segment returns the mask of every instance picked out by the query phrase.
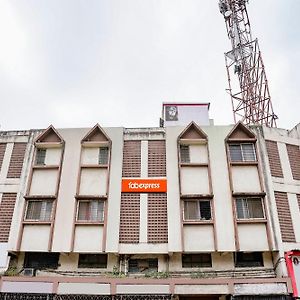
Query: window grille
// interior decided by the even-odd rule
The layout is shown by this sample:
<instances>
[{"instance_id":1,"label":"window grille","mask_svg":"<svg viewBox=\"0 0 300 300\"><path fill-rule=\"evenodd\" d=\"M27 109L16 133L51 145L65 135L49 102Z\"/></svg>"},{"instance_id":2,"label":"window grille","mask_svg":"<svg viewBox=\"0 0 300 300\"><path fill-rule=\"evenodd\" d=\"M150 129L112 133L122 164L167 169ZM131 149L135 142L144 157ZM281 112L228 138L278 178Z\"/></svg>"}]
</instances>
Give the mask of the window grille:
<instances>
[{"instance_id":1,"label":"window grille","mask_svg":"<svg viewBox=\"0 0 300 300\"><path fill-rule=\"evenodd\" d=\"M44 149L38 148L36 154L36 165L45 165L46 151L46 149Z\"/></svg>"},{"instance_id":2,"label":"window grille","mask_svg":"<svg viewBox=\"0 0 300 300\"><path fill-rule=\"evenodd\" d=\"M189 201L184 201L184 220L211 220L211 207L210 200L193 200Z\"/></svg>"},{"instance_id":3,"label":"window grille","mask_svg":"<svg viewBox=\"0 0 300 300\"><path fill-rule=\"evenodd\" d=\"M211 254L205 253L201 253L203 254L183 254L182 257L182 267L184 268L203 267L212 267L212 265Z\"/></svg>"},{"instance_id":4,"label":"window grille","mask_svg":"<svg viewBox=\"0 0 300 300\"><path fill-rule=\"evenodd\" d=\"M180 162L183 163L190 163L190 149L189 145L180 145Z\"/></svg>"},{"instance_id":5,"label":"window grille","mask_svg":"<svg viewBox=\"0 0 300 300\"><path fill-rule=\"evenodd\" d=\"M236 200L236 204L237 218L240 219L251 219L264 218L264 215L262 203L262 199L260 198L239 198L237 199Z\"/></svg>"},{"instance_id":6,"label":"window grille","mask_svg":"<svg viewBox=\"0 0 300 300\"><path fill-rule=\"evenodd\" d=\"M40 221L50 221L51 219L52 207L53 201L45 200L29 200L27 204L27 207L25 220Z\"/></svg>"},{"instance_id":7,"label":"window grille","mask_svg":"<svg viewBox=\"0 0 300 300\"><path fill-rule=\"evenodd\" d=\"M240 144L229 144L229 148L230 160L234 162L242 162L255 161L257 160L256 155L255 148L253 143L242 143Z\"/></svg>"},{"instance_id":8,"label":"window grille","mask_svg":"<svg viewBox=\"0 0 300 300\"><path fill-rule=\"evenodd\" d=\"M264 266L263 261L263 257L261 252L246 252L248 253L242 252L237 252L235 255L235 266L238 267L262 267Z\"/></svg>"},{"instance_id":9,"label":"window grille","mask_svg":"<svg viewBox=\"0 0 300 300\"><path fill-rule=\"evenodd\" d=\"M109 151L108 147L100 147L99 150L99 161L98 159L99 165L104 165L108 164L108 159Z\"/></svg>"},{"instance_id":10,"label":"window grille","mask_svg":"<svg viewBox=\"0 0 300 300\"><path fill-rule=\"evenodd\" d=\"M78 267L79 268L107 268L107 255L105 254L79 254Z\"/></svg>"},{"instance_id":11,"label":"window grille","mask_svg":"<svg viewBox=\"0 0 300 300\"><path fill-rule=\"evenodd\" d=\"M78 204L78 208L77 221L98 222L103 222L104 220L104 201L100 200L80 200Z\"/></svg>"}]
</instances>

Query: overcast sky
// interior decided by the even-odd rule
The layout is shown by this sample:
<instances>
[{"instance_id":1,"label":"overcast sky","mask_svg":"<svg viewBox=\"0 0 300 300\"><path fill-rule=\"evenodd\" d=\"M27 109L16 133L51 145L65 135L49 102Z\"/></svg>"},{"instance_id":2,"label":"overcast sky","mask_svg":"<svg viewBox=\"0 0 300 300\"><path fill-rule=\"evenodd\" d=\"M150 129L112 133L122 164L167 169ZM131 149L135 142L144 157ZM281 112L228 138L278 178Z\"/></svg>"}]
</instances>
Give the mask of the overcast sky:
<instances>
[{"instance_id":1,"label":"overcast sky","mask_svg":"<svg viewBox=\"0 0 300 300\"><path fill-rule=\"evenodd\" d=\"M162 102L210 102L210 117L218 124L233 123L230 96L224 91L227 87L227 78L223 53L230 50L230 42L227 37L224 20L218 9L218 0L25 0L0 0L0 68L1 130L45 128L52 124L56 127L92 127L96 122L103 126L143 127L157 126L161 112ZM250 0L248 6L253 36L258 38L264 61L275 113L279 116L278 127L290 129L300 121L300 33L300 0Z\"/></svg>"}]
</instances>

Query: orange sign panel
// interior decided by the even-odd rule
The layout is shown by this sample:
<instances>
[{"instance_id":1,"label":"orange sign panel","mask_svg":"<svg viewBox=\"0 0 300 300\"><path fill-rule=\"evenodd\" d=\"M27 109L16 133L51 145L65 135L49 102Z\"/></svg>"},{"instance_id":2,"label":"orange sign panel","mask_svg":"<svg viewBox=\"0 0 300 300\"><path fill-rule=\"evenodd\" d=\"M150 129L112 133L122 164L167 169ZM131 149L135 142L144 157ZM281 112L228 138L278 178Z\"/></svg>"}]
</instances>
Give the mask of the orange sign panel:
<instances>
[{"instance_id":1,"label":"orange sign panel","mask_svg":"<svg viewBox=\"0 0 300 300\"><path fill-rule=\"evenodd\" d=\"M167 180L165 179L137 179L132 178L128 179L122 179L122 192L138 193L142 193L165 192L167 191Z\"/></svg>"}]
</instances>

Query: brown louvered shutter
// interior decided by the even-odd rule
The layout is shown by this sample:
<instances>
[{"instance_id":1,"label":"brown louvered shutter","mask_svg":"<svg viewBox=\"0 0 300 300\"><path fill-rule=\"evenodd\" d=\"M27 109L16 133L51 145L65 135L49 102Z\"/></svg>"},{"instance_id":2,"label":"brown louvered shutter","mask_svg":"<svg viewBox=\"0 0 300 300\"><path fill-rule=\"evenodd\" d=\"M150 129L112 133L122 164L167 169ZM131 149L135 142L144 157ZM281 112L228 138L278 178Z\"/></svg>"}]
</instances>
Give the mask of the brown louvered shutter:
<instances>
[{"instance_id":1,"label":"brown louvered shutter","mask_svg":"<svg viewBox=\"0 0 300 300\"><path fill-rule=\"evenodd\" d=\"M297 196L299 210L300 212L300 195L298 193Z\"/></svg>"},{"instance_id":2,"label":"brown louvered shutter","mask_svg":"<svg viewBox=\"0 0 300 300\"><path fill-rule=\"evenodd\" d=\"M25 153L27 143L14 143L13 149L11 157L8 171L7 178L20 178L22 170Z\"/></svg>"},{"instance_id":3,"label":"brown louvered shutter","mask_svg":"<svg viewBox=\"0 0 300 300\"><path fill-rule=\"evenodd\" d=\"M1 169L5 153L6 147L6 143L0 143L0 172L1 170Z\"/></svg>"},{"instance_id":4,"label":"brown louvered shutter","mask_svg":"<svg viewBox=\"0 0 300 300\"><path fill-rule=\"evenodd\" d=\"M157 141L149 141L148 144L148 176L151 177L162 177L166 176L166 147L165 142L164 140L161 140Z\"/></svg>"},{"instance_id":5,"label":"brown louvered shutter","mask_svg":"<svg viewBox=\"0 0 300 300\"><path fill-rule=\"evenodd\" d=\"M139 243L139 239L140 217L140 194L130 193L122 193L121 198L121 205L120 222L120 226L119 243Z\"/></svg>"},{"instance_id":6,"label":"brown louvered shutter","mask_svg":"<svg viewBox=\"0 0 300 300\"><path fill-rule=\"evenodd\" d=\"M3 193L0 205L0 242L8 242L10 230L16 199L17 194L15 193Z\"/></svg>"},{"instance_id":7,"label":"brown louvered shutter","mask_svg":"<svg viewBox=\"0 0 300 300\"><path fill-rule=\"evenodd\" d=\"M141 141L124 141L123 154L123 165L122 176L125 177L140 177L141 175Z\"/></svg>"},{"instance_id":8,"label":"brown louvered shutter","mask_svg":"<svg viewBox=\"0 0 300 300\"><path fill-rule=\"evenodd\" d=\"M300 151L299 146L296 145L286 144L287 151L291 168L293 179L298 180L300 180Z\"/></svg>"},{"instance_id":9,"label":"brown louvered shutter","mask_svg":"<svg viewBox=\"0 0 300 300\"><path fill-rule=\"evenodd\" d=\"M283 174L281 164L280 159L277 142L273 141L266 140L266 145L271 173L272 176L277 177L283 178Z\"/></svg>"},{"instance_id":10,"label":"brown louvered shutter","mask_svg":"<svg viewBox=\"0 0 300 300\"><path fill-rule=\"evenodd\" d=\"M293 227L290 210L288 200L287 193L283 192L275 192L275 197L278 215L280 226L281 233L283 242L295 242L295 237Z\"/></svg>"},{"instance_id":11,"label":"brown louvered shutter","mask_svg":"<svg viewBox=\"0 0 300 300\"><path fill-rule=\"evenodd\" d=\"M168 230L167 207L167 193L154 193L152 194L148 194L148 243L168 243Z\"/></svg>"}]
</instances>

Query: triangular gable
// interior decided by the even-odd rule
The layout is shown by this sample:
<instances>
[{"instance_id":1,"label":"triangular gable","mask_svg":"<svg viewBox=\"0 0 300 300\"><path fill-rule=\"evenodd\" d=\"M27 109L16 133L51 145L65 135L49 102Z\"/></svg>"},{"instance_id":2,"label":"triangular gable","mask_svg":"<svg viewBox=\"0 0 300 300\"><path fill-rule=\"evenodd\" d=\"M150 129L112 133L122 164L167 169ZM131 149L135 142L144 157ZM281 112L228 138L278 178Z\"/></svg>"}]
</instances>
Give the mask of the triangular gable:
<instances>
[{"instance_id":1,"label":"triangular gable","mask_svg":"<svg viewBox=\"0 0 300 300\"><path fill-rule=\"evenodd\" d=\"M193 122L191 122L184 130L179 136L179 139L202 139L207 140L207 136L201 129L198 125Z\"/></svg>"},{"instance_id":2,"label":"triangular gable","mask_svg":"<svg viewBox=\"0 0 300 300\"><path fill-rule=\"evenodd\" d=\"M226 138L226 140L250 140L248 139L254 140L252 139L256 140L256 137L253 132L248 129L245 125L240 122L238 122L233 128L230 132Z\"/></svg>"},{"instance_id":3,"label":"triangular gable","mask_svg":"<svg viewBox=\"0 0 300 300\"><path fill-rule=\"evenodd\" d=\"M54 125L50 125L47 129L38 136L35 142L38 143L63 143L64 141L63 139L53 126Z\"/></svg>"},{"instance_id":4,"label":"triangular gable","mask_svg":"<svg viewBox=\"0 0 300 300\"><path fill-rule=\"evenodd\" d=\"M109 138L100 126L99 124L96 124L87 134L82 140L82 142L109 142L110 140Z\"/></svg>"}]
</instances>

